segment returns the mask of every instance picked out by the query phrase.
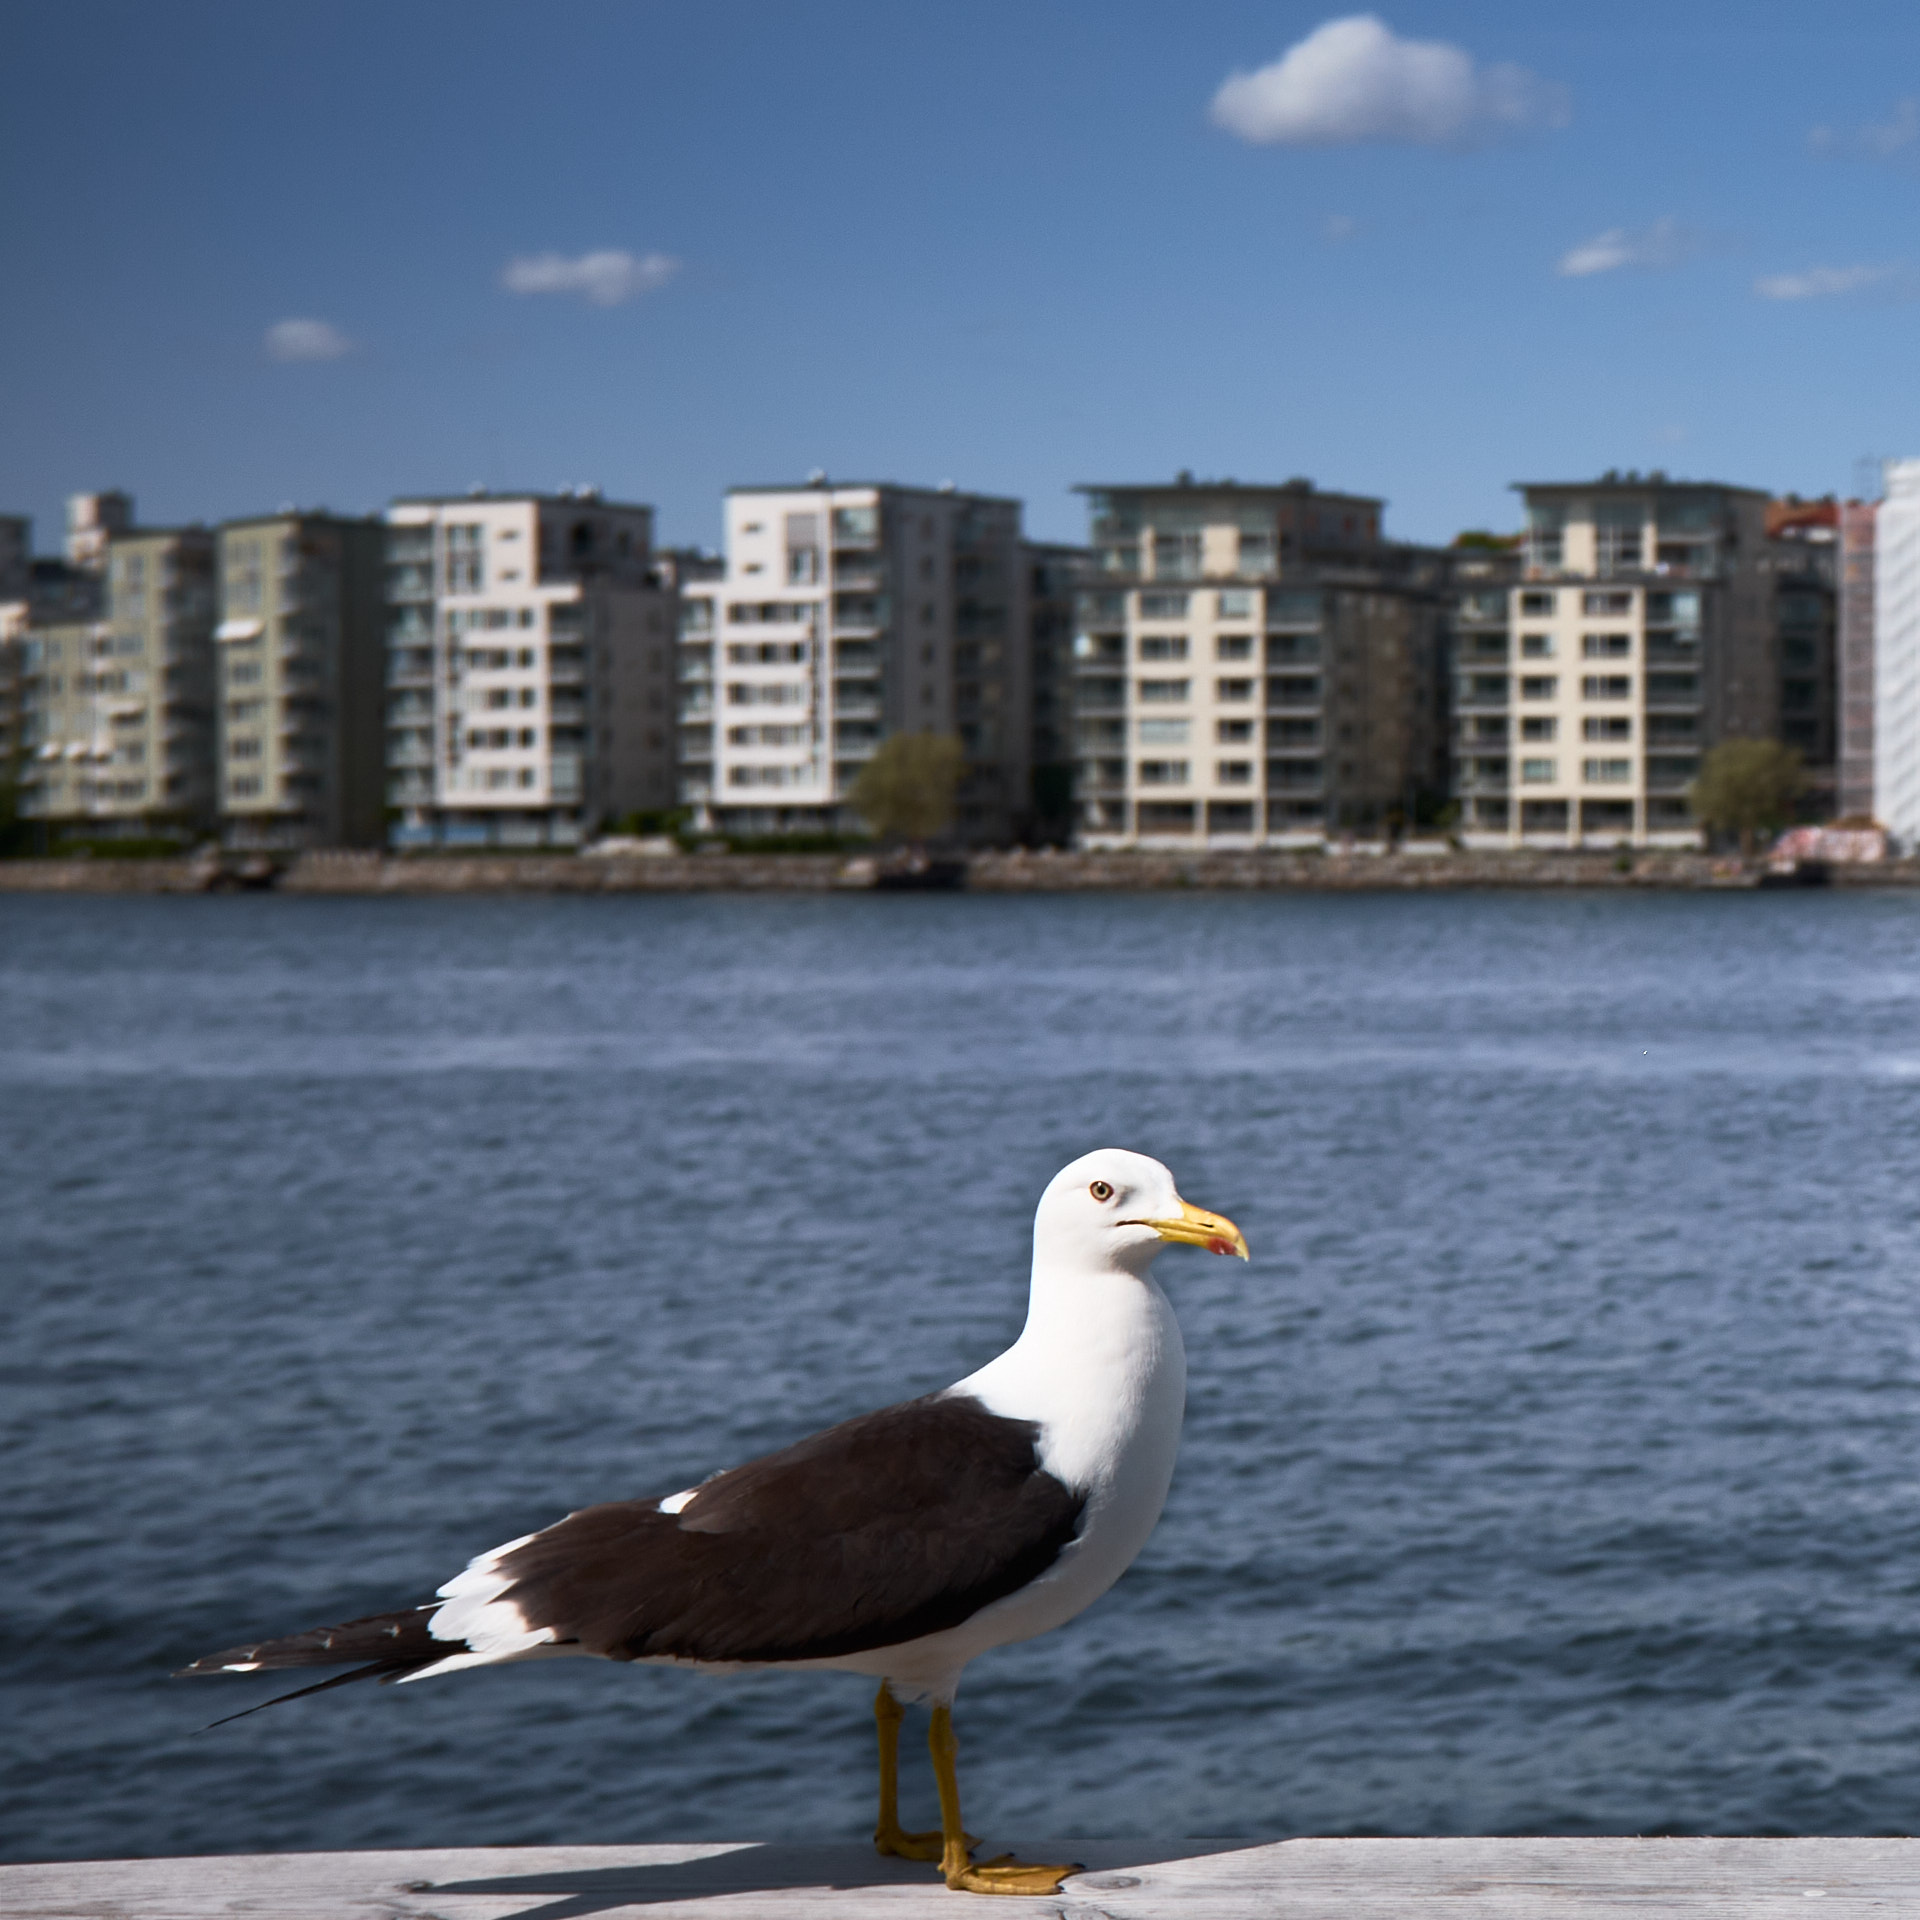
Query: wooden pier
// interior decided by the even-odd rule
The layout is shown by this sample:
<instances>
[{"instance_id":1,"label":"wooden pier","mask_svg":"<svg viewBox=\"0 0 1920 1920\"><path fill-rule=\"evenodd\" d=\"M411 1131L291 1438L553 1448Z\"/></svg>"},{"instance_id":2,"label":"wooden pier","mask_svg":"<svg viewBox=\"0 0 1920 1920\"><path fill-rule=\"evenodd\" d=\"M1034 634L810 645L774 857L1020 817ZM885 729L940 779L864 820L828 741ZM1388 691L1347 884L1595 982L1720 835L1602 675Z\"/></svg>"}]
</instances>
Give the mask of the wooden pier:
<instances>
[{"instance_id":1,"label":"wooden pier","mask_svg":"<svg viewBox=\"0 0 1920 1920\"><path fill-rule=\"evenodd\" d=\"M1305 1839L1282 1842L1036 1843L1018 1848L1025 1859L1084 1858L1089 1867L1054 1896L984 1906L986 1911L1050 1920L1550 1920L1626 1920L1626 1916L1767 1920L1920 1914L1920 1840L1912 1839ZM946 1892L926 1868L879 1860L868 1847L714 1844L376 1851L0 1865L0 1917L25 1920L451 1920L855 1920L864 1915L910 1920L982 1910L979 1897Z\"/></svg>"}]
</instances>

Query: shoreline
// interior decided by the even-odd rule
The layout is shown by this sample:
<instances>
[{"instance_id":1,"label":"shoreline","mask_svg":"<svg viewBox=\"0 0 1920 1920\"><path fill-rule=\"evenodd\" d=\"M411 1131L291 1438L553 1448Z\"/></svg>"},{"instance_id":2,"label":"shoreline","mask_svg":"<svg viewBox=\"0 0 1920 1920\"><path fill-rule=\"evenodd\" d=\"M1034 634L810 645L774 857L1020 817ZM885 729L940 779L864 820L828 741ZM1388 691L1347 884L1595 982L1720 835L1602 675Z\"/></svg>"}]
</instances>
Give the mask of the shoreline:
<instances>
[{"instance_id":1,"label":"shoreline","mask_svg":"<svg viewBox=\"0 0 1920 1920\"><path fill-rule=\"evenodd\" d=\"M1751 891L1780 887L1903 888L1920 886L1920 859L1891 860L1783 874L1732 858L1680 852L1533 851L1511 852L1015 851L976 853L964 859L963 889L982 894L1201 890L1327 892L1545 889ZM0 860L0 893L177 894L248 891L341 896L528 893L869 892L883 882L873 859L835 854L692 854L600 856L567 854L405 855L331 851L300 854L280 865L231 853L219 858Z\"/></svg>"}]
</instances>

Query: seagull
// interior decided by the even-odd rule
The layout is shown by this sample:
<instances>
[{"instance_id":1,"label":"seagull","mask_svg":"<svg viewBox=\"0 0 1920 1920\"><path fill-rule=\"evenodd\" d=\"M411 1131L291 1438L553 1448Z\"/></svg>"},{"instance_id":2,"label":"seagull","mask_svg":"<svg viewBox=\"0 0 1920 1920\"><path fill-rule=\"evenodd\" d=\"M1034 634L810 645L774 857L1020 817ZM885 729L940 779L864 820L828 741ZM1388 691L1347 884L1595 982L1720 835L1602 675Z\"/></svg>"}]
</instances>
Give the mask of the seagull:
<instances>
[{"instance_id":1,"label":"seagull","mask_svg":"<svg viewBox=\"0 0 1920 1920\"><path fill-rule=\"evenodd\" d=\"M961 1815L951 1708L963 1669L978 1655L1064 1625L1109 1589L1136 1558L1157 1522L1171 1481L1184 1409L1185 1357L1177 1320L1150 1267L1169 1242L1248 1258L1246 1239L1232 1221L1184 1202L1165 1166L1139 1153L1105 1148L1072 1161L1045 1188L1035 1215L1028 1318L1012 1347L950 1388L856 1417L669 1496L597 1504L476 1557L426 1604L214 1653L180 1671L193 1675L351 1665L351 1670L264 1705L369 1678L392 1684L542 1657L577 1656L718 1670L847 1670L878 1680L879 1809L874 1841L880 1854L937 1864L948 1887L977 1894L1053 1894L1076 1866L1023 1863L1006 1854L976 1864ZM929 1747L941 1805L939 1832L908 1832L898 1818L898 1744L905 1706L930 1705Z\"/></svg>"}]
</instances>

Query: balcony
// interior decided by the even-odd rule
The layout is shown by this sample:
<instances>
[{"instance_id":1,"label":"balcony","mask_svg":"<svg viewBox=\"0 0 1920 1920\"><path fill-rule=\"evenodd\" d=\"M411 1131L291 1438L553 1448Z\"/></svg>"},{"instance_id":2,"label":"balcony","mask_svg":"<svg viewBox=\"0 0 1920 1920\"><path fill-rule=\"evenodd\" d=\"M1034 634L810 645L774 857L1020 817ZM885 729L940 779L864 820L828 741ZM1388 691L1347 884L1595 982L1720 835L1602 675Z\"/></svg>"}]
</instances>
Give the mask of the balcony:
<instances>
[{"instance_id":1,"label":"balcony","mask_svg":"<svg viewBox=\"0 0 1920 1920\"><path fill-rule=\"evenodd\" d=\"M549 717L551 724L558 726L579 725L584 724L586 717L586 706L584 700L556 698L550 701Z\"/></svg>"},{"instance_id":2,"label":"balcony","mask_svg":"<svg viewBox=\"0 0 1920 1920\"><path fill-rule=\"evenodd\" d=\"M1297 709L1317 710L1322 702L1322 683L1318 677L1273 677L1269 676L1265 707L1270 712Z\"/></svg>"},{"instance_id":3,"label":"balcony","mask_svg":"<svg viewBox=\"0 0 1920 1920\"><path fill-rule=\"evenodd\" d=\"M1075 688L1075 710L1081 713L1124 712L1126 705L1126 683L1123 679L1085 677L1078 681Z\"/></svg>"}]
</instances>

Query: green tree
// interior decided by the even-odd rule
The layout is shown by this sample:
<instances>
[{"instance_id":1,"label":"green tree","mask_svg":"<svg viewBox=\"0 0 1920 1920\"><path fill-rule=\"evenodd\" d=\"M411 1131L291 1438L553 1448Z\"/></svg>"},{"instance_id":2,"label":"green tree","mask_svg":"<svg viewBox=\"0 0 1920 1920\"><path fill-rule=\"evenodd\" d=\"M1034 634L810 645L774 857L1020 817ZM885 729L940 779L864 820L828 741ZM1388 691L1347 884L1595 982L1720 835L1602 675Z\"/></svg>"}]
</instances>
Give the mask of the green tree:
<instances>
[{"instance_id":1,"label":"green tree","mask_svg":"<svg viewBox=\"0 0 1920 1920\"><path fill-rule=\"evenodd\" d=\"M1791 819L1803 782L1800 752L1776 741L1744 738L1727 740L1706 754L1700 774L1688 791L1694 816L1710 831L1738 834L1743 857L1751 855L1757 833L1779 829Z\"/></svg>"},{"instance_id":2,"label":"green tree","mask_svg":"<svg viewBox=\"0 0 1920 1920\"><path fill-rule=\"evenodd\" d=\"M964 758L962 745L955 736L928 731L893 735L886 739L861 771L852 794L854 805L880 839L917 842L936 837L951 824Z\"/></svg>"}]
</instances>

